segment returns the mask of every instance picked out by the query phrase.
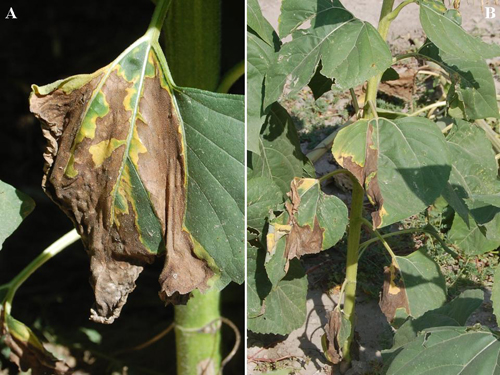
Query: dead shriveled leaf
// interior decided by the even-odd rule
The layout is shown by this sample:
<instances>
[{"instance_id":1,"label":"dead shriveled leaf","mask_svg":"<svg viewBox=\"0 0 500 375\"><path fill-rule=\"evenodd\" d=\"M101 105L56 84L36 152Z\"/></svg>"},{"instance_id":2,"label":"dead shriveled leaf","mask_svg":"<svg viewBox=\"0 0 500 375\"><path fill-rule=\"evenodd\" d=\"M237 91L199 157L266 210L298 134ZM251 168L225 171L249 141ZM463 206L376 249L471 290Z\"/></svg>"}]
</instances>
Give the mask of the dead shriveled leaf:
<instances>
[{"instance_id":1,"label":"dead shriveled leaf","mask_svg":"<svg viewBox=\"0 0 500 375\"><path fill-rule=\"evenodd\" d=\"M206 290L214 283L210 279L216 276L221 287L231 279L238 281L243 278L235 269L243 260L242 242L244 226L243 219L243 190L234 186L243 177L243 102L239 97L178 88L172 83L161 47L146 34L123 52L115 61L92 74L75 76L41 87L34 85L29 108L41 122L46 140L44 190L74 222L91 258L92 284L97 299L90 319L103 323L112 323L118 316L144 265L151 263L160 255L165 255L165 266L160 277L161 297L165 302L184 303L193 289ZM231 137L232 146L221 146L216 137ZM189 203L189 194L196 194L197 204ZM213 239L207 238L207 226L211 226ZM197 210L197 223L193 223L193 210ZM226 201L225 207L218 203L221 199ZM220 270L227 269L227 275Z\"/></svg>"},{"instance_id":2,"label":"dead shriveled leaf","mask_svg":"<svg viewBox=\"0 0 500 375\"><path fill-rule=\"evenodd\" d=\"M330 312L328 323L325 328L326 332L322 339L323 348L326 356L331 363L336 364L340 363L343 357L342 348L346 343L351 331L351 323L340 310L341 309L337 306L334 310Z\"/></svg>"},{"instance_id":3,"label":"dead shriveled leaf","mask_svg":"<svg viewBox=\"0 0 500 375\"><path fill-rule=\"evenodd\" d=\"M40 341L29 328L9 315L2 312L0 306L0 321L1 333L4 338L4 343L10 350L10 360L16 364L22 372L30 370L32 375L63 375L73 373L68 365L55 357L45 349Z\"/></svg>"}]
</instances>

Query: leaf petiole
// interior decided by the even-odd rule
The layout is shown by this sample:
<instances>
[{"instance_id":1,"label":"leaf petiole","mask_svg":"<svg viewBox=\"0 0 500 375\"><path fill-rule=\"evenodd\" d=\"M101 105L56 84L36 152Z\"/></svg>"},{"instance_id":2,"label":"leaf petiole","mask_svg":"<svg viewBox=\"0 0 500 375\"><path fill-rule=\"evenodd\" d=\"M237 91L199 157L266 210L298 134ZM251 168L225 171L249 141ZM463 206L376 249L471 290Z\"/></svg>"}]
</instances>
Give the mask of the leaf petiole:
<instances>
[{"instance_id":1,"label":"leaf petiole","mask_svg":"<svg viewBox=\"0 0 500 375\"><path fill-rule=\"evenodd\" d=\"M8 291L4 300L6 314L10 314L13 299L18 288L39 268L54 256L56 255L79 239L81 237L74 228L73 230L64 235L48 247L27 266L13 279L11 281L0 288L3 289L4 286L8 286Z\"/></svg>"},{"instance_id":2,"label":"leaf petiole","mask_svg":"<svg viewBox=\"0 0 500 375\"><path fill-rule=\"evenodd\" d=\"M161 30L167 13L170 6L172 2L171 0L158 0L150 23L148 27L147 35L148 35L151 41L158 41Z\"/></svg>"}]
</instances>

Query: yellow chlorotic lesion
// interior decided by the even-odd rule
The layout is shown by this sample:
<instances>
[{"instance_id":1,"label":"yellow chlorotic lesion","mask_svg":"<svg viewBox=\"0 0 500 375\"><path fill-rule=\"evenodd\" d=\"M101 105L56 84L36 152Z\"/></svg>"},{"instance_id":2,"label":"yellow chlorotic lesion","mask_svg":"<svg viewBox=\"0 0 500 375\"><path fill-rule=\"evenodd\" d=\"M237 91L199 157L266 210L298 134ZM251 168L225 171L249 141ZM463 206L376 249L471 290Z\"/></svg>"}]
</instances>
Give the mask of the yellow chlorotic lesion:
<instances>
[{"instance_id":1,"label":"yellow chlorotic lesion","mask_svg":"<svg viewBox=\"0 0 500 375\"><path fill-rule=\"evenodd\" d=\"M389 294L396 295L402 290L396 285L395 281L398 268L397 267L393 262L390 267L390 277Z\"/></svg>"},{"instance_id":2,"label":"yellow chlorotic lesion","mask_svg":"<svg viewBox=\"0 0 500 375\"><path fill-rule=\"evenodd\" d=\"M133 135L130 142L129 149L129 155L128 155L132 163L137 167L138 165L139 154L148 152L147 151L147 149L143 144L139 137L136 126L133 130Z\"/></svg>"},{"instance_id":3,"label":"yellow chlorotic lesion","mask_svg":"<svg viewBox=\"0 0 500 375\"><path fill-rule=\"evenodd\" d=\"M124 99L123 101L123 105L126 111L133 111L134 109L132 105L132 102L134 102L134 106L138 105L137 104L137 97L133 97L137 95L137 89L134 84L132 86L127 88L126 90L127 94Z\"/></svg>"},{"instance_id":4,"label":"yellow chlorotic lesion","mask_svg":"<svg viewBox=\"0 0 500 375\"><path fill-rule=\"evenodd\" d=\"M120 226L119 215L125 215L129 214L129 202L131 203L135 212L135 203L132 197L132 188L130 172L128 165L125 165L123 169L122 174L120 180L119 180L113 207L114 214L113 219L114 224L118 227Z\"/></svg>"},{"instance_id":5,"label":"yellow chlorotic lesion","mask_svg":"<svg viewBox=\"0 0 500 375\"><path fill-rule=\"evenodd\" d=\"M92 156L92 159L94 163L95 167L99 167L103 164L106 159L110 157L115 150L122 145L126 144L126 140L120 140L113 138L112 139L103 141L97 144L90 147L89 151Z\"/></svg>"},{"instance_id":6,"label":"yellow chlorotic lesion","mask_svg":"<svg viewBox=\"0 0 500 375\"><path fill-rule=\"evenodd\" d=\"M318 183L318 180L316 179L309 178L306 178L302 179L297 179L300 184L297 189L298 193L302 196L303 194L309 190Z\"/></svg>"},{"instance_id":7,"label":"yellow chlorotic lesion","mask_svg":"<svg viewBox=\"0 0 500 375\"><path fill-rule=\"evenodd\" d=\"M74 178L78 175L78 171L76 170L74 165L75 161L75 151L78 145L86 138L94 139L97 126L97 119L105 117L109 112L110 108L103 92L100 90L90 102L87 111L76 136L71 149L70 154L71 155L65 169L65 175L70 178Z\"/></svg>"},{"instance_id":8,"label":"yellow chlorotic lesion","mask_svg":"<svg viewBox=\"0 0 500 375\"><path fill-rule=\"evenodd\" d=\"M378 214L381 220L379 226L378 226L379 228L383 226L384 224L383 225L384 220L384 216L385 216L389 215L384 206L381 206L378 211Z\"/></svg>"},{"instance_id":9,"label":"yellow chlorotic lesion","mask_svg":"<svg viewBox=\"0 0 500 375\"><path fill-rule=\"evenodd\" d=\"M191 240L193 244L193 251L198 259L204 260L212 271L213 271L215 275L219 275L222 273L221 272L220 268L216 265L215 261L209 254L206 250L191 234L185 226L183 226L183 230L187 233L189 233Z\"/></svg>"}]
</instances>

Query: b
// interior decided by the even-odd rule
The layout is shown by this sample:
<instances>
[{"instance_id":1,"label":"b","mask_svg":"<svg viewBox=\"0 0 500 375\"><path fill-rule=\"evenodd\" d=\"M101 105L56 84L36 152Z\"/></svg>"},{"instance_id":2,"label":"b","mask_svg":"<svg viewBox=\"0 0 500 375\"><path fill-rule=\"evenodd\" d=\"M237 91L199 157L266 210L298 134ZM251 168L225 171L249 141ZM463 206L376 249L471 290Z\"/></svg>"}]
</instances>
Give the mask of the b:
<instances>
[{"instance_id":1,"label":"b","mask_svg":"<svg viewBox=\"0 0 500 375\"><path fill-rule=\"evenodd\" d=\"M493 7L485 7L486 13L486 18L489 19L494 18L496 17L495 10L497 10Z\"/></svg>"}]
</instances>

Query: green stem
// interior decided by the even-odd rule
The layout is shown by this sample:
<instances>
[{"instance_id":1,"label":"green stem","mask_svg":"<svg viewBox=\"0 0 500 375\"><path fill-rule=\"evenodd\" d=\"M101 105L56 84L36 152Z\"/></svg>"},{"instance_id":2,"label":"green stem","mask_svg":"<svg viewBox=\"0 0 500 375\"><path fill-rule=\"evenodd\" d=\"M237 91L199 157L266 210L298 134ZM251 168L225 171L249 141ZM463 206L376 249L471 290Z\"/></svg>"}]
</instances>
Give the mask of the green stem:
<instances>
[{"instance_id":1,"label":"green stem","mask_svg":"<svg viewBox=\"0 0 500 375\"><path fill-rule=\"evenodd\" d=\"M444 241L440 237L438 233L429 228L413 228L397 231L382 235L381 236L382 240L390 237L419 232L422 232L432 236L438 241L445 251L455 259L461 258L460 256L448 247ZM376 242L380 241L380 238L373 238L362 243L361 242L360 248L365 248Z\"/></svg>"},{"instance_id":2,"label":"green stem","mask_svg":"<svg viewBox=\"0 0 500 375\"><path fill-rule=\"evenodd\" d=\"M364 194L364 190L356 179L353 183L352 201L350 213L348 234L347 247L347 258L345 287L344 314L351 324L351 332L347 341L342 350L344 356L343 360L346 364L350 364L351 360L351 354L350 350L354 334L355 320L355 302L358 264L358 254L361 230Z\"/></svg>"},{"instance_id":3,"label":"green stem","mask_svg":"<svg viewBox=\"0 0 500 375\"><path fill-rule=\"evenodd\" d=\"M374 114L372 109L368 103L371 101L376 104L377 93L379 84L383 73L379 74L370 78L367 85L366 97L365 98L364 118L370 119L374 117ZM390 25L394 19L390 17L393 10L394 0L384 0L382 6L381 12L379 20L378 30L383 40L386 41Z\"/></svg>"},{"instance_id":4,"label":"green stem","mask_svg":"<svg viewBox=\"0 0 500 375\"><path fill-rule=\"evenodd\" d=\"M349 90L351 95L353 106L355 110L355 113L358 114L360 110L359 105L357 98L357 97L353 88L350 88Z\"/></svg>"},{"instance_id":5,"label":"green stem","mask_svg":"<svg viewBox=\"0 0 500 375\"><path fill-rule=\"evenodd\" d=\"M241 61L232 68L225 74L220 83L216 91L220 93L227 93L232 86L245 74L245 65L244 61Z\"/></svg>"},{"instance_id":6,"label":"green stem","mask_svg":"<svg viewBox=\"0 0 500 375\"><path fill-rule=\"evenodd\" d=\"M397 55L393 58L393 63L395 63L402 60L409 58L417 58L421 56L417 53L412 52L414 53L409 53Z\"/></svg>"},{"instance_id":7,"label":"green stem","mask_svg":"<svg viewBox=\"0 0 500 375\"><path fill-rule=\"evenodd\" d=\"M27 266L8 284L9 288L5 298L5 309L7 314L10 314L13 299L17 290L33 273L45 263L60 252L75 242L81 237L79 235L74 228L73 230L64 235L46 249Z\"/></svg>"},{"instance_id":8,"label":"green stem","mask_svg":"<svg viewBox=\"0 0 500 375\"><path fill-rule=\"evenodd\" d=\"M219 308L220 292L216 290L210 291L203 295L199 291L195 290L192 297L185 306L175 306L175 325L177 356L177 375L204 374L217 374L220 370L221 359L220 348L220 343L221 339L220 332L221 321Z\"/></svg>"},{"instance_id":9,"label":"green stem","mask_svg":"<svg viewBox=\"0 0 500 375\"><path fill-rule=\"evenodd\" d=\"M406 6L412 3L416 3L418 1L416 0L406 0L396 7L392 12L387 15L387 19L391 21L393 21L399 14L402 9Z\"/></svg>"},{"instance_id":10,"label":"green stem","mask_svg":"<svg viewBox=\"0 0 500 375\"><path fill-rule=\"evenodd\" d=\"M385 239L380 233L380 232L375 229L373 229L373 226L371 222L364 218L362 218L362 221L365 226L371 233L375 235L378 240L382 242L383 245L393 260L397 257ZM360 248L362 247L361 245Z\"/></svg>"},{"instance_id":11,"label":"green stem","mask_svg":"<svg viewBox=\"0 0 500 375\"><path fill-rule=\"evenodd\" d=\"M338 174L344 174L348 175L351 180L354 183L352 184L358 183L358 182L355 176L349 171L345 169L337 169L337 170L330 172L327 174L319 178L319 182L322 182Z\"/></svg>"},{"instance_id":12,"label":"green stem","mask_svg":"<svg viewBox=\"0 0 500 375\"><path fill-rule=\"evenodd\" d=\"M151 20L148 29L148 33L152 41L158 41L164 21L171 3L171 0L158 0Z\"/></svg>"},{"instance_id":13,"label":"green stem","mask_svg":"<svg viewBox=\"0 0 500 375\"><path fill-rule=\"evenodd\" d=\"M437 102L422 108L410 114L408 117L411 117L416 116L433 108L442 107L442 106L446 106L446 101L441 101Z\"/></svg>"}]
</instances>

